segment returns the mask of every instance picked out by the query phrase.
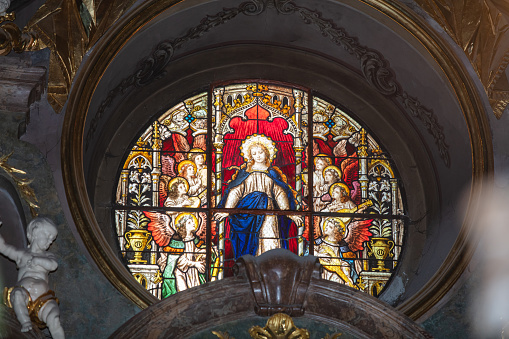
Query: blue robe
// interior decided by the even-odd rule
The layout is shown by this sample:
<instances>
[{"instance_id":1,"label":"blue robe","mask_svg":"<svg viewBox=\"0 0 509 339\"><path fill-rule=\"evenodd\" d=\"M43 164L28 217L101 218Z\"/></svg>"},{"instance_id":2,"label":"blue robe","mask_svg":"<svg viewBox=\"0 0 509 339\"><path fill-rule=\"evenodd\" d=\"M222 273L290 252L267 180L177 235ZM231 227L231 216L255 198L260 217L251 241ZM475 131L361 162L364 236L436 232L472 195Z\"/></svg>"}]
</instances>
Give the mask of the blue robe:
<instances>
[{"instance_id":1,"label":"blue robe","mask_svg":"<svg viewBox=\"0 0 509 339\"><path fill-rule=\"evenodd\" d=\"M259 241L258 234L265 218L265 215L256 215L245 213L239 213L229 215L230 231L230 239L236 259L245 254L256 255ZM267 209L269 199L273 199L273 205L275 210L280 209L276 201L273 196L269 196L263 192L254 191L239 200L235 208L242 209ZM274 182L274 183L283 189L289 202L289 210L296 210L296 202L292 191L288 184L285 183L278 172L271 167L265 172ZM224 208L226 204L230 190L243 183L251 174L242 168L238 173L236 179L230 182L217 208ZM285 216L278 216L279 234L282 248L288 249L288 242L287 240L292 221Z\"/></svg>"}]
</instances>

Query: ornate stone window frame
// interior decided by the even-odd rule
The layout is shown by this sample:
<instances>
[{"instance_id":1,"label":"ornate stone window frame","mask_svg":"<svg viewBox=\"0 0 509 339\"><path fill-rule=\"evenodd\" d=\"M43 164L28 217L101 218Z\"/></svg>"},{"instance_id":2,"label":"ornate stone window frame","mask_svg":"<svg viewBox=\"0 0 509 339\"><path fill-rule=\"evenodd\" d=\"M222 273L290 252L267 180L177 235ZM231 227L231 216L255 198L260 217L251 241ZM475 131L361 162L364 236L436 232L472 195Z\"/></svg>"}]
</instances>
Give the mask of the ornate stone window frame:
<instances>
[{"instance_id":1,"label":"ornate stone window frame","mask_svg":"<svg viewBox=\"0 0 509 339\"><path fill-rule=\"evenodd\" d=\"M91 119L87 115L96 90L109 65L113 62L119 50L142 28L163 13L169 13L177 9L178 1L163 1L155 3L148 3L140 5L118 21L98 43L85 61L70 93L62 135L62 156L64 160L62 168L69 206L78 230L85 244L101 270L120 291L142 307L152 304L156 300L137 284L120 262L105 235L107 226L99 223L101 212L94 208L100 202L94 186L88 180L91 172L86 172L83 168L99 168L98 163L85 163L84 156L87 140L85 130L90 131ZM472 159L472 180L475 184L492 171L493 165L491 138L484 106L478 90L468 71L451 46L417 15L397 1L358 0L352 2L352 6L371 15L384 18L392 24L413 33L413 43L426 50L443 71L457 97L469 133ZM433 277L418 291L397 307L413 319L419 318L441 299L454 284L469 262L474 246L469 240L472 234L471 221L476 208L471 202L462 228L446 259ZM377 87L377 83L369 80L371 75L375 75L371 80L381 80L372 71L381 69L380 64L362 77L345 71L344 76L351 79L356 86L364 82L361 91L365 95L372 94L380 104L385 96L394 102L392 108L396 108L390 83L386 89ZM231 51L248 54L254 50L248 44L236 46L223 46L214 50L202 50L199 58L207 58L216 53ZM439 149L441 137L434 132L433 121L425 112L414 110L417 119L427 126ZM256 68L256 60L250 61L263 77L278 69L277 64L271 64L274 60L269 57L263 66ZM316 63L322 56L310 55L308 61L304 57L305 51L293 50L295 55L302 54L298 65ZM175 71L193 60L189 58L181 58L165 65ZM288 72L291 66L281 72L287 75L283 80L300 84L302 80ZM293 3L288 1L275 1L276 8L281 5L278 10L288 10ZM403 100L400 104L412 110L416 106L400 91ZM125 103L116 103L116 111L121 112L129 103L128 99ZM238 60L228 59L218 68L227 64L241 66ZM233 78L250 76L240 71L229 76ZM187 78L180 87L184 91L189 82ZM259 9L266 10L268 2L263 2ZM206 75L199 83L206 87ZM325 90L325 95L332 96L334 91ZM273 48L275 46L257 46L256 48ZM145 95L146 88L139 91L139 95ZM284 78L282 74L276 75L276 80ZM289 48L276 47L281 52ZM448 161L440 150L446 165ZM120 118L118 114L111 121ZM126 89L118 88L119 93ZM322 68L318 73L327 71ZM431 167L427 172L434 172ZM88 192L95 192L90 197Z\"/></svg>"}]
</instances>

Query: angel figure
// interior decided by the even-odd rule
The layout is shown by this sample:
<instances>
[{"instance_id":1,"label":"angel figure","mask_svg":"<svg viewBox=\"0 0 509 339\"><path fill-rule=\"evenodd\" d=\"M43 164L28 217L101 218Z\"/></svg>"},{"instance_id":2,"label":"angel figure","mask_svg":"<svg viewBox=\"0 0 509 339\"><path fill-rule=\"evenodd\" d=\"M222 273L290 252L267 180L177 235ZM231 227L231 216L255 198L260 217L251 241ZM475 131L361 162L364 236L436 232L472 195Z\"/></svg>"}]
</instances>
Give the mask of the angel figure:
<instances>
[{"instance_id":1,"label":"angel figure","mask_svg":"<svg viewBox=\"0 0 509 339\"><path fill-rule=\"evenodd\" d=\"M321 196L319 189L321 187L324 185L324 181L323 172L325 168L331 165L331 159L325 154L318 154L314 159L315 170L313 174L314 194L315 198Z\"/></svg>"},{"instance_id":2,"label":"angel figure","mask_svg":"<svg viewBox=\"0 0 509 339\"><path fill-rule=\"evenodd\" d=\"M196 236L199 224L197 217L192 213L180 213L175 219L174 225L171 218L167 214L154 212L144 212L151 220L147 227L151 233L156 244L160 246L164 251L158 261L163 276L162 297L164 298L189 288L205 283L206 261L206 247L203 240ZM212 278L217 277L217 272L212 271ZM217 258L213 251L212 256L213 261Z\"/></svg>"},{"instance_id":3,"label":"angel figure","mask_svg":"<svg viewBox=\"0 0 509 339\"><path fill-rule=\"evenodd\" d=\"M184 119L187 114L188 113L183 110L178 110L174 112L173 112L168 120L170 121L167 125L168 129L172 131L184 133L183 132L189 127L189 123Z\"/></svg>"},{"instance_id":4,"label":"angel figure","mask_svg":"<svg viewBox=\"0 0 509 339\"><path fill-rule=\"evenodd\" d=\"M57 299L54 292L49 289L48 278L49 273L57 269L58 264L55 256L47 251L57 236L57 228L50 219L40 217L31 221L27 228L27 236L29 244L27 249L18 249L5 243L4 238L0 236L0 253L16 262L18 269L18 281L15 287L4 289L4 302L9 307L13 308L17 318L21 324L21 332L29 332L32 328L32 320L41 326L45 323L54 339L62 339L66 336L60 322L60 313Z\"/></svg>"},{"instance_id":5,"label":"angel figure","mask_svg":"<svg viewBox=\"0 0 509 339\"><path fill-rule=\"evenodd\" d=\"M189 160L185 160L180 162L178 166L178 170L179 176L185 178L189 184L189 188L187 193L191 196L196 196L200 197L205 195L204 193L206 189L206 181L204 185L201 179L197 175L197 166L193 161Z\"/></svg>"},{"instance_id":6,"label":"angel figure","mask_svg":"<svg viewBox=\"0 0 509 339\"><path fill-rule=\"evenodd\" d=\"M368 241L371 234L368 229L372 220L368 220L351 224L347 228L341 218L335 217L328 217L321 223L322 237L316 240L315 253L323 267L322 278L347 285L354 288L358 289L356 282L361 269L361 265L355 265L358 261L355 252L363 249L363 242Z\"/></svg>"},{"instance_id":7,"label":"angel figure","mask_svg":"<svg viewBox=\"0 0 509 339\"><path fill-rule=\"evenodd\" d=\"M207 174L206 157L205 153L202 149L198 148L194 148L190 150L190 155L189 153L188 159L194 163L196 167L196 176L200 179L202 186L206 186L207 184Z\"/></svg>"},{"instance_id":8,"label":"angel figure","mask_svg":"<svg viewBox=\"0 0 509 339\"><path fill-rule=\"evenodd\" d=\"M331 197L329 193L330 188L332 185L341 181L341 170L336 166L331 165L324 168L323 171L323 176L324 180L322 185L317 187L318 198L315 201L315 211L320 211L324 208L327 203L331 201Z\"/></svg>"},{"instance_id":9,"label":"angel figure","mask_svg":"<svg viewBox=\"0 0 509 339\"><path fill-rule=\"evenodd\" d=\"M329 189L329 194L331 198L330 203L321 211L326 212L336 212L342 210L348 209L349 210L354 209L358 206L350 199L350 190L346 184L342 183L334 183Z\"/></svg>"},{"instance_id":10,"label":"angel figure","mask_svg":"<svg viewBox=\"0 0 509 339\"><path fill-rule=\"evenodd\" d=\"M168 184L168 191L166 199L164 203L164 207L191 207L195 208L200 207L200 199L194 197L190 197L188 193L190 188L187 180L181 177L177 177L170 180Z\"/></svg>"}]
</instances>

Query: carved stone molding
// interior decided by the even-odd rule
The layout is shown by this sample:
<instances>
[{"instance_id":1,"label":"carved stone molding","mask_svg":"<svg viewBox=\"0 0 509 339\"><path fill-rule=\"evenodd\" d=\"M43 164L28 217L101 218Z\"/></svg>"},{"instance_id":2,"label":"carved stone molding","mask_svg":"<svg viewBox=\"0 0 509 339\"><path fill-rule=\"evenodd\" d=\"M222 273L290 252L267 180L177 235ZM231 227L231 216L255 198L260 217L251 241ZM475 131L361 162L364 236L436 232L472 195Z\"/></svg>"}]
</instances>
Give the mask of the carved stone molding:
<instances>
[{"instance_id":1,"label":"carved stone molding","mask_svg":"<svg viewBox=\"0 0 509 339\"><path fill-rule=\"evenodd\" d=\"M302 316L305 311L305 304L306 293L312 277L316 278L320 278L320 265L316 257L310 256L300 257L287 250L279 249L275 249L264 253L257 257L250 255L246 255L239 258L234 269L237 275L244 276L249 280L256 303L255 312L261 316L270 316L276 313L285 313L292 316Z\"/></svg>"},{"instance_id":2,"label":"carved stone molding","mask_svg":"<svg viewBox=\"0 0 509 339\"><path fill-rule=\"evenodd\" d=\"M240 271L237 276L216 281L183 291L152 305L129 320L110 336L111 339L148 338L170 338L213 337L213 331L224 338L243 337L252 326L240 329L242 333L235 333L232 325L242 321L253 324L265 324L267 320L254 312L254 308L258 306L257 292L252 293L253 286L264 287L272 293L276 291L276 285L284 295L288 296L292 293L298 294L300 301L307 307L304 316L294 318L294 322L305 319L315 325L327 325L327 329L350 334L357 338L431 338L431 336L412 320L390 306L371 296L343 285L314 277L317 270L317 257L299 257L285 250L277 250L271 252L259 261L245 256L238 261ZM279 328L279 320L285 320L289 317L278 315L273 325ZM255 284L249 282L247 276L255 274ZM306 273L292 272L298 266ZM257 279L261 277L266 280L261 285ZM312 333L316 332L316 328L307 327ZM242 274L242 265L246 268L246 275ZM283 333L275 338L285 338ZM254 268L255 272L247 273ZM260 334L256 330L252 334ZM307 292L303 293L303 286Z\"/></svg>"},{"instance_id":3,"label":"carved stone molding","mask_svg":"<svg viewBox=\"0 0 509 339\"><path fill-rule=\"evenodd\" d=\"M31 104L40 99L42 93L44 89L46 69L42 67L33 67L26 61L18 58L8 57L2 57L0 65L0 110L15 112L28 112Z\"/></svg>"},{"instance_id":4,"label":"carved stone molding","mask_svg":"<svg viewBox=\"0 0 509 339\"><path fill-rule=\"evenodd\" d=\"M509 1L485 0L415 0L456 42L464 51L478 75L485 89L496 117L500 118L504 110L509 103L509 84L506 71L509 61L509 32L507 28L509 24Z\"/></svg>"},{"instance_id":5,"label":"carved stone molding","mask_svg":"<svg viewBox=\"0 0 509 339\"><path fill-rule=\"evenodd\" d=\"M330 19L326 18L319 12L302 7L289 0L251 0L241 3L237 8L229 8L215 14L206 16L201 20L199 25L188 30L186 34L174 40L161 42L148 57L141 61L138 69L118 83L115 87L110 90L108 95L101 103L98 110L93 118L85 139L85 150L87 150L100 122L105 112L115 99L136 87L141 87L164 75L164 68L172 59L175 51L190 41L199 38L212 29L229 21L241 14L252 16L261 14L268 8L277 10L280 15L298 15L302 20L304 24L311 25L318 29L322 35L344 49L359 60L359 68L367 82L383 95L390 98L394 98L403 105L409 115L419 120L433 138L438 149L440 155L446 166L450 168L450 156L443 129L432 109L426 107L415 97L406 92L396 80L395 72L390 68L389 63L380 52L360 44L357 38L348 34L345 29L338 26Z\"/></svg>"}]
</instances>

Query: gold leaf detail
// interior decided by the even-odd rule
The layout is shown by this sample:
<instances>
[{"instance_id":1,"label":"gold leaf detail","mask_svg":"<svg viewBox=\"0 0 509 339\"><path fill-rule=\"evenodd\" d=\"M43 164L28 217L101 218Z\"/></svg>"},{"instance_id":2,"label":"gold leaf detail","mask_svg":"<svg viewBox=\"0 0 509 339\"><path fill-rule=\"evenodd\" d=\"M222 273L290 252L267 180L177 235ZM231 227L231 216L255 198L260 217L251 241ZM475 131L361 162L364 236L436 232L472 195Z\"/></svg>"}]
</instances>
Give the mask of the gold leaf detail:
<instances>
[{"instance_id":1,"label":"gold leaf detail","mask_svg":"<svg viewBox=\"0 0 509 339\"><path fill-rule=\"evenodd\" d=\"M29 186L33 180L26 178L22 178L15 174L21 174L26 175L25 171L17 169L7 164L8 159L12 156L13 152L12 152L7 155L0 157L0 166L15 183L22 197L26 202L29 206L32 216L35 217L38 215L37 210L39 207L37 204L38 200L37 199L34 190Z\"/></svg>"}]
</instances>

